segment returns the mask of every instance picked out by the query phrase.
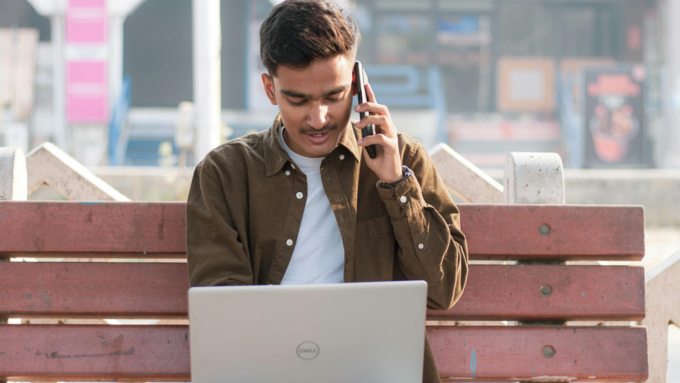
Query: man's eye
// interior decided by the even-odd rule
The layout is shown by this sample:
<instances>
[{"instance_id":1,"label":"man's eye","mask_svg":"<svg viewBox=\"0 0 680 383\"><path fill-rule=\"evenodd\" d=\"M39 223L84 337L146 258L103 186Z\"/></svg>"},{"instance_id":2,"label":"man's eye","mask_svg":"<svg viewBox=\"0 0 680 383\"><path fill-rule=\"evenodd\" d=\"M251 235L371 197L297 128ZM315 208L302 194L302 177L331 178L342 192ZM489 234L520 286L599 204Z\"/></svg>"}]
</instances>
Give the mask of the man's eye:
<instances>
[{"instance_id":1,"label":"man's eye","mask_svg":"<svg viewBox=\"0 0 680 383\"><path fill-rule=\"evenodd\" d=\"M305 102L305 100L304 100L297 102L290 100L288 100L291 105L296 106L300 106L304 104Z\"/></svg>"},{"instance_id":2,"label":"man's eye","mask_svg":"<svg viewBox=\"0 0 680 383\"><path fill-rule=\"evenodd\" d=\"M334 102L333 103L341 101L344 98L330 98L326 99L330 102Z\"/></svg>"}]
</instances>

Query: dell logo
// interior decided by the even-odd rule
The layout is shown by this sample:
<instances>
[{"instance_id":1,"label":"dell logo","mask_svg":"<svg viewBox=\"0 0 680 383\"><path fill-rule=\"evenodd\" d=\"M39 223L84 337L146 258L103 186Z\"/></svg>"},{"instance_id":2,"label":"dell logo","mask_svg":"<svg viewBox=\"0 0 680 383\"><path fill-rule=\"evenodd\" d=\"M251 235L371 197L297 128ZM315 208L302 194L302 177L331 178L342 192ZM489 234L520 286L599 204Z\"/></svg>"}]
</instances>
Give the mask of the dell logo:
<instances>
[{"instance_id":1,"label":"dell logo","mask_svg":"<svg viewBox=\"0 0 680 383\"><path fill-rule=\"evenodd\" d=\"M318 355L320 350L318 345L315 342L307 341L300 344L297 348L297 354L301 359L308 360L315 359Z\"/></svg>"}]
</instances>

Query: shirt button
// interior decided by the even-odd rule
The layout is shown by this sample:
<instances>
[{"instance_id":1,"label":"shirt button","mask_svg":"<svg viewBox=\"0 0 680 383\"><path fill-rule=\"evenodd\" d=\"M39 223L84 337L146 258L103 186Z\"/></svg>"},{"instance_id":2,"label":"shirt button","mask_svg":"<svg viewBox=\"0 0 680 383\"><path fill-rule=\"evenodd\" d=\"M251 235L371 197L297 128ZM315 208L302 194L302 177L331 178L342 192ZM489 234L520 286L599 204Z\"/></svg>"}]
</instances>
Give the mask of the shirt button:
<instances>
[{"instance_id":1,"label":"shirt button","mask_svg":"<svg viewBox=\"0 0 680 383\"><path fill-rule=\"evenodd\" d=\"M290 176L290 174L291 174L289 170L286 170L285 173L286 176Z\"/></svg>"},{"instance_id":2,"label":"shirt button","mask_svg":"<svg viewBox=\"0 0 680 383\"><path fill-rule=\"evenodd\" d=\"M339 158L341 159L339 160L344 160L345 158L344 154L340 154Z\"/></svg>"},{"instance_id":3,"label":"shirt button","mask_svg":"<svg viewBox=\"0 0 680 383\"><path fill-rule=\"evenodd\" d=\"M292 163L291 162L291 167L292 169L296 169L295 165Z\"/></svg>"},{"instance_id":4,"label":"shirt button","mask_svg":"<svg viewBox=\"0 0 680 383\"><path fill-rule=\"evenodd\" d=\"M298 199L302 199L303 198L303 194L302 192L298 192L297 194L296 192L296 196Z\"/></svg>"},{"instance_id":5,"label":"shirt button","mask_svg":"<svg viewBox=\"0 0 680 383\"><path fill-rule=\"evenodd\" d=\"M293 241L292 239L288 239L286 242L286 243L288 246L292 246L293 245Z\"/></svg>"},{"instance_id":6,"label":"shirt button","mask_svg":"<svg viewBox=\"0 0 680 383\"><path fill-rule=\"evenodd\" d=\"M400 202L405 203L407 202L407 197L405 196L401 196L400 198Z\"/></svg>"},{"instance_id":7,"label":"shirt button","mask_svg":"<svg viewBox=\"0 0 680 383\"><path fill-rule=\"evenodd\" d=\"M422 243L418 245L419 250L420 249L423 249L424 247L424 246Z\"/></svg>"}]
</instances>

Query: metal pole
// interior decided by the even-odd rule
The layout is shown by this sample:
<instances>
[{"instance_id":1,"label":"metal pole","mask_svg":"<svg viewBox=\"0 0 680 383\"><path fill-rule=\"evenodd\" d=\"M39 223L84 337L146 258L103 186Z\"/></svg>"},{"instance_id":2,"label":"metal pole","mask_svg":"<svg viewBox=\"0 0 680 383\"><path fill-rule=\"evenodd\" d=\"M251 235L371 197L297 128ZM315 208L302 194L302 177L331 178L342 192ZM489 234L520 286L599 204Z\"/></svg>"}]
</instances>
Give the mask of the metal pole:
<instances>
[{"instance_id":1,"label":"metal pole","mask_svg":"<svg viewBox=\"0 0 680 383\"><path fill-rule=\"evenodd\" d=\"M124 52L123 48L124 32L124 23L127 15L111 15L109 19L109 44L110 48L109 63L109 94L110 110L113 110L117 99L121 96L123 77L123 58Z\"/></svg>"},{"instance_id":2,"label":"metal pole","mask_svg":"<svg viewBox=\"0 0 680 383\"><path fill-rule=\"evenodd\" d=\"M70 147L69 135L67 131L65 112L66 111L65 98L65 81L64 46L65 37L64 16L62 12L56 12L51 15L51 19L53 70L53 119L54 137L56 145L65 151L69 151Z\"/></svg>"},{"instance_id":3,"label":"metal pole","mask_svg":"<svg viewBox=\"0 0 680 383\"><path fill-rule=\"evenodd\" d=\"M221 140L221 35L220 0L193 0L193 59L194 103L196 107L196 142L194 148L194 156L197 161L202 159L211 150L220 144Z\"/></svg>"},{"instance_id":4,"label":"metal pole","mask_svg":"<svg viewBox=\"0 0 680 383\"><path fill-rule=\"evenodd\" d=\"M663 139L663 166L669 168L680 168L680 68L680 22L680 2L675 0L669 0L665 2L666 14L666 64L668 72L668 91L670 94L665 98L668 100L665 112L666 121L665 126L665 139Z\"/></svg>"}]
</instances>

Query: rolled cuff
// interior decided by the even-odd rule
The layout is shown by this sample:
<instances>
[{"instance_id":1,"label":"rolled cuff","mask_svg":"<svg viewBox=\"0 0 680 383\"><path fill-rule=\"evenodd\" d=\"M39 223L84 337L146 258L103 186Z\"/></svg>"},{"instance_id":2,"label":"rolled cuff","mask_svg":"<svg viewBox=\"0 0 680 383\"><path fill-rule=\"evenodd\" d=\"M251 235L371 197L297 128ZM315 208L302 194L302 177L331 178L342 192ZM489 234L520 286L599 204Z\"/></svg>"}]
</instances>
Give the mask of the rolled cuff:
<instances>
[{"instance_id":1,"label":"rolled cuff","mask_svg":"<svg viewBox=\"0 0 680 383\"><path fill-rule=\"evenodd\" d=\"M390 215L393 220L400 220L419 215L425 205L420 184L414 174L397 185L393 188L385 188L377 186L378 192L386 207Z\"/></svg>"}]
</instances>

